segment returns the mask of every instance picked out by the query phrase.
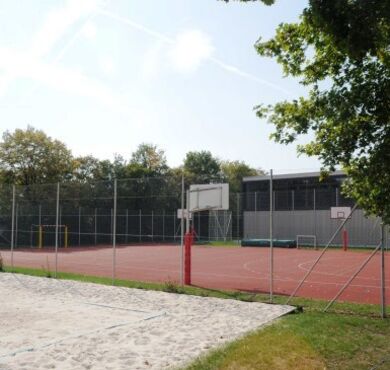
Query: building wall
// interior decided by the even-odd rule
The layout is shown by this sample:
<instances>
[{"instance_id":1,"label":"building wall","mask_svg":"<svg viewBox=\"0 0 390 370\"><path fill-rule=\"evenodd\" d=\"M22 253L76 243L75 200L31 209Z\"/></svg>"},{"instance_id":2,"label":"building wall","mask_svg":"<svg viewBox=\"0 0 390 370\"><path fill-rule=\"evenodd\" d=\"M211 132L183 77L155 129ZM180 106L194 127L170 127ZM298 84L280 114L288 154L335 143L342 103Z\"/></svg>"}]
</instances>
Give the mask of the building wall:
<instances>
[{"instance_id":1,"label":"building wall","mask_svg":"<svg viewBox=\"0 0 390 370\"><path fill-rule=\"evenodd\" d=\"M274 225L273 230L274 238L279 239L296 239L296 235L316 235L318 245L323 245L327 244L341 222L341 220L330 219L330 210L314 210L308 211L274 211L273 223ZM373 246L378 244L380 239L380 223L378 218L366 218L362 210L356 210L346 225L349 237L349 244L352 246ZM244 211L243 234L243 238L269 238L269 220L270 216L269 212L265 211L251 212L253 211ZM341 232L335 239L333 244L342 245Z\"/></svg>"}]
</instances>

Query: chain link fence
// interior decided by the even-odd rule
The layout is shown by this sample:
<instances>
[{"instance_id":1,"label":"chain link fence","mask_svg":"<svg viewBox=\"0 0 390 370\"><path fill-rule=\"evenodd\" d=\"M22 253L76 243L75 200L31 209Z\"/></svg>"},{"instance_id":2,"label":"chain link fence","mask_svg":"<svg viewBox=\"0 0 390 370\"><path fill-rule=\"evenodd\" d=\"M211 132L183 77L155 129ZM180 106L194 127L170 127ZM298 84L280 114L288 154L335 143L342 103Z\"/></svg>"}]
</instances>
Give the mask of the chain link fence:
<instances>
[{"instance_id":1,"label":"chain link fence","mask_svg":"<svg viewBox=\"0 0 390 370\"><path fill-rule=\"evenodd\" d=\"M185 208L189 186L194 183L222 183L223 179L194 179L171 176L78 183L74 182L25 186L0 185L0 249L7 265L44 269L50 275L58 271L110 277L145 281L183 283L183 235L186 229L185 222L178 217L178 209ZM256 292L271 292L288 296L295 292L297 284L305 280L297 295L330 299L342 287L360 266L364 265L351 286L338 299L377 303L381 301L379 261L377 254L365 263L366 253L357 253L353 255L328 254L320 260L312 277L306 280L306 275L320 252L315 250L330 246L339 247L344 244L343 236L348 235L348 243L351 249L357 247L376 248L381 242L381 219L367 217L358 208L339 231L342 220L330 219L330 208L334 206L352 206L354 202L343 197L334 183L322 183L320 188L288 189L279 188L270 193L268 189L229 194L229 209L200 211L193 214L191 223L194 236L192 267L193 284L214 289L246 290ZM273 260L271 265L269 248L238 248L242 239L269 239L271 214L273 240L296 240L299 236L303 249L291 251L277 248L272 252Z\"/></svg>"}]
</instances>

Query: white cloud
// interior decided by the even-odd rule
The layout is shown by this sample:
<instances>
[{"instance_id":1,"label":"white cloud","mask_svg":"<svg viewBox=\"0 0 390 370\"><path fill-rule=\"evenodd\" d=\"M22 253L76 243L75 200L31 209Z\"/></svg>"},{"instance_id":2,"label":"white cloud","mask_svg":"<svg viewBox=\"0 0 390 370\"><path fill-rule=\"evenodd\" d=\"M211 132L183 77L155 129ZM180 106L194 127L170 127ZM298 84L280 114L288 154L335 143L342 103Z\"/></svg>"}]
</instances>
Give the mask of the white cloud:
<instances>
[{"instance_id":1,"label":"white cloud","mask_svg":"<svg viewBox=\"0 0 390 370\"><path fill-rule=\"evenodd\" d=\"M203 60L208 59L227 72L257 83L264 86L270 87L287 95L293 95L289 91L278 85L249 73L241 69L216 58L212 57L213 51L213 47L208 36L199 31L190 31L180 34L175 40L158 31L152 29L134 21L105 10L99 9L97 13L127 25L152 37L167 45L174 45L170 52L171 59L178 68L183 70L197 68L196 62L200 64ZM149 78L156 74L158 68L157 63L164 57L160 51L161 47L152 49L146 53L145 60L147 64L144 70L146 78ZM190 43L188 42L195 41L194 49L192 50Z\"/></svg>"},{"instance_id":2,"label":"white cloud","mask_svg":"<svg viewBox=\"0 0 390 370\"><path fill-rule=\"evenodd\" d=\"M174 43L170 49L169 54L169 58L174 68L181 72L191 72L195 70L206 60L210 58L214 50L210 38L204 32L197 30L190 30L179 33L177 36Z\"/></svg>"},{"instance_id":3,"label":"white cloud","mask_svg":"<svg viewBox=\"0 0 390 370\"><path fill-rule=\"evenodd\" d=\"M285 89L278 85L268 81L260 78L254 75L244 71L236 67L226 63L216 58L210 58L211 61L226 71L256 82L257 82L263 85L270 87L283 93L286 95L292 95L291 92Z\"/></svg>"},{"instance_id":4,"label":"white cloud","mask_svg":"<svg viewBox=\"0 0 390 370\"><path fill-rule=\"evenodd\" d=\"M30 50L33 55L40 57L48 53L57 42L63 37L70 26L71 26L82 17L87 16L99 7L102 1L96 0L68 0L64 6L55 9L49 12L44 21L39 31L34 35Z\"/></svg>"},{"instance_id":5,"label":"white cloud","mask_svg":"<svg viewBox=\"0 0 390 370\"><path fill-rule=\"evenodd\" d=\"M98 81L89 78L81 72L60 66L60 65L44 63L40 59L32 57L30 54L17 52L6 48L0 48L0 68L6 68L12 76L17 73L18 77L24 78L28 78L57 90L68 93L93 99L118 112L125 113L130 113L127 107L127 102L119 95Z\"/></svg>"}]
</instances>

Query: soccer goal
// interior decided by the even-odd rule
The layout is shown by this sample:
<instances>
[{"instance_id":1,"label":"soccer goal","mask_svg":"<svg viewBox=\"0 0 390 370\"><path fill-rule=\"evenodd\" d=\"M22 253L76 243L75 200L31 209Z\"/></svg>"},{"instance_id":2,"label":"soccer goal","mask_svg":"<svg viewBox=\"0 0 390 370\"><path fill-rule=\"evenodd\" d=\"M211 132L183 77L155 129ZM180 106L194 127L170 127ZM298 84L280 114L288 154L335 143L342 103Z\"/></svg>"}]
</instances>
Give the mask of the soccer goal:
<instances>
[{"instance_id":1,"label":"soccer goal","mask_svg":"<svg viewBox=\"0 0 390 370\"><path fill-rule=\"evenodd\" d=\"M317 240L316 235L297 235L296 238L296 247L299 248L312 248L317 249Z\"/></svg>"},{"instance_id":2,"label":"soccer goal","mask_svg":"<svg viewBox=\"0 0 390 370\"><path fill-rule=\"evenodd\" d=\"M45 244L45 234L55 234L56 225L33 224L32 226L31 224L31 238L30 236L31 243L31 247L35 246L33 241L34 239L34 234L38 235L37 245L39 249L42 249ZM66 225L58 225L58 231L60 236L63 235L63 241L64 239L63 245L66 249L68 246L68 226Z\"/></svg>"}]
</instances>

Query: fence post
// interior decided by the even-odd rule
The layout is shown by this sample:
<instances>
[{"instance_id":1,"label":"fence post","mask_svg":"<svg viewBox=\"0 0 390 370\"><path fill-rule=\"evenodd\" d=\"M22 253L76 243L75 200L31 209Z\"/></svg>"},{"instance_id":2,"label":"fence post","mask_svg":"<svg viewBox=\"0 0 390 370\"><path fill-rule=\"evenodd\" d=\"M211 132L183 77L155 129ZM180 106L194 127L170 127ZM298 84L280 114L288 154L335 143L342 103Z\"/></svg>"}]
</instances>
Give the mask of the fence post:
<instances>
[{"instance_id":1,"label":"fence post","mask_svg":"<svg viewBox=\"0 0 390 370\"><path fill-rule=\"evenodd\" d=\"M387 314L386 313L386 301L385 290L386 292L385 283L385 247L387 244L387 226L383 223L382 222L381 231L381 267L380 272L381 270L381 318L386 318Z\"/></svg>"},{"instance_id":2,"label":"fence post","mask_svg":"<svg viewBox=\"0 0 390 370\"><path fill-rule=\"evenodd\" d=\"M62 220L62 208L63 207L59 206L59 224L61 228L60 227L59 234L59 246L63 245L62 244L62 235L63 233L62 229L63 231ZM64 245L65 247L65 243L64 241Z\"/></svg>"},{"instance_id":3,"label":"fence post","mask_svg":"<svg viewBox=\"0 0 390 370\"><path fill-rule=\"evenodd\" d=\"M116 273L116 231L117 211L117 179L115 179L114 182L114 188L113 209L113 220L112 235L113 255L113 262L112 281L112 285L115 285Z\"/></svg>"},{"instance_id":4,"label":"fence post","mask_svg":"<svg viewBox=\"0 0 390 370\"><path fill-rule=\"evenodd\" d=\"M235 194L237 195L237 234L236 232L237 239L237 243L240 239L240 193Z\"/></svg>"},{"instance_id":5,"label":"fence post","mask_svg":"<svg viewBox=\"0 0 390 370\"><path fill-rule=\"evenodd\" d=\"M140 209L139 212L139 242L143 241L142 240L142 209Z\"/></svg>"},{"instance_id":6,"label":"fence post","mask_svg":"<svg viewBox=\"0 0 390 370\"><path fill-rule=\"evenodd\" d=\"M271 168L270 173L270 301L272 304L273 300L273 270L274 266L273 245L273 210L274 206L273 195L273 171Z\"/></svg>"},{"instance_id":7,"label":"fence post","mask_svg":"<svg viewBox=\"0 0 390 370\"><path fill-rule=\"evenodd\" d=\"M94 242L96 246L97 244L97 208L95 208L94 213Z\"/></svg>"},{"instance_id":8,"label":"fence post","mask_svg":"<svg viewBox=\"0 0 390 370\"><path fill-rule=\"evenodd\" d=\"M175 215L176 210L174 210L173 213L173 242L177 241L176 240L176 213Z\"/></svg>"},{"instance_id":9,"label":"fence post","mask_svg":"<svg viewBox=\"0 0 390 370\"><path fill-rule=\"evenodd\" d=\"M198 239L201 240L202 240L201 237L201 215L199 211L198 213L198 229L197 231L198 235Z\"/></svg>"},{"instance_id":10,"label":"fence post","mask_svg":"<svg viewBox=\"0 0 390 370\"><path fill-rule=\"evenodd\" d=\"M126 245L128 242L128 220L129 216L128 209L126 209L126 225L125 230L126 234L125 239Z\"/></svg>"},{"instance_id":11,"label":"fence post","mask_svg":"<svg viewBox=\"0 0 390 370\"><path fill-rule=\"evenodd\" d=\"M110 211L110 242L113 243L113 208L111 208Z\"/></svg>"},{"instance_id":12,"label":"fence post","mask_svg":"<svg viewBox=\"0 0 390 370\"><path fill-rule=\"evenodd\" d=\"M162 224L162 228L163 230L162 229L163 233L162 231L163 237L163 241L165 241L165 209L163 209L162 214L163 221Z\"/></svg>"},{"instance_id":13,"label":"fence post","mask_svg":"<svg viewBox=\"0 0 390 370\"><path fill-rule=\"evenodd\" d=\"M316 189L313 189L313 207L314 229L314 234L317 238L317 227L316 210Z\"/></svg>"},{"instance_id":14,"label":"fence post","mask_svg":"<svg viewBox=\"0 0 390 370\"><path fill-rule=\"evenodd\" d=\"M256 191L254 195L255 201L254 207L255 215L255 237L260 237L257 234L257 217L258 219L257 214L257 193Z\"/></svg>"},{"instance_id":15,"label":"fence post","mask_svg":"<svg viewBox=\"0 0 390 370\"><path fill-rule=\"evenodd\" d=\"M154 240L154 212L152 209L151 214L151 237L153 243Z\"/></svg>"},{"instance_id":16,"label":"fence post","mask_svg":"<svg viewBox=\"0 0 390 370\"><path fill-rule=\"evenodd\" d=\"M60 188L60 184L58 181L57 185L56 200L56 216L55 235L55 278L57 278L58 268L58 246L59 234L58 236L59 228L59 204Z\"/></svg>"},{"instance_id":17,"label":"fence post","mask_svg":"<svg viewBox=\"0 0 390 370\"><path fill-rule=\"evenodd\" d=\"M14 265L13 259L14 243L14 231L15 223L14 225L15 219L15 205L16 189L14 184L13 187L12 203L11 214L11 271L13 271Z\"/></svg>"},{"instance_id":18,"label":"fence post","mask_svg":"<svg viewBox=\"0 0 390 370\"><path fill-rule=\"evenodd\" d=\"M78 244L80 247L81 243L81 207L79 206L78 223Z\"/></svg>"},{"instance_id":19,"label":"fence post","mask_svg":"<svg viewBox=\"0 0 390 370\"><path fill-rule=\"evenodd\" d=\"M16 203L15 218L15 246L17 249L18 239L18 219L19 207L19 203Z\"/></svg>"}]
</instances>

